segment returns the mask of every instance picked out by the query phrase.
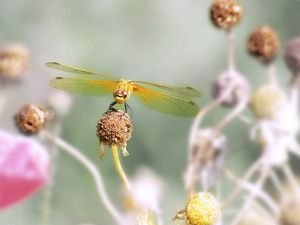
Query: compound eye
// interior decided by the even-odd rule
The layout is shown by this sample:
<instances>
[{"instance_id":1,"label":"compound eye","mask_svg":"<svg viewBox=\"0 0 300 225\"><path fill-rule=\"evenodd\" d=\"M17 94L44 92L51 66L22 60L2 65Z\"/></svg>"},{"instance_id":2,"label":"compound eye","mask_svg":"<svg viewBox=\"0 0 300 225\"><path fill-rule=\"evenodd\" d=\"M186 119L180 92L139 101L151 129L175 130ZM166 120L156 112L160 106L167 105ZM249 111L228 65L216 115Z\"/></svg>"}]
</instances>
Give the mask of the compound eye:
<instances>
[{"instance_id":1,"label":"compound eye","mask_svg":"<svg viewBox=\"0 0 300 225\"><path fill-rule=\"evenodd\" d=\"M126 98L128 97L128 92L127 91L123 91L123 97Z\"/></svg>"},{"instance_id":2,"label":"compound eye","mask_svg":"<svg viewBox=\"0 0 300 225\"><path fill-rule=\"evenodd\" d=\"M115 90L113 94L114 96L115 97L122 97L123 95L122 91L120 90L116 90L116 92Z\"/></svg>"}]
</instances>

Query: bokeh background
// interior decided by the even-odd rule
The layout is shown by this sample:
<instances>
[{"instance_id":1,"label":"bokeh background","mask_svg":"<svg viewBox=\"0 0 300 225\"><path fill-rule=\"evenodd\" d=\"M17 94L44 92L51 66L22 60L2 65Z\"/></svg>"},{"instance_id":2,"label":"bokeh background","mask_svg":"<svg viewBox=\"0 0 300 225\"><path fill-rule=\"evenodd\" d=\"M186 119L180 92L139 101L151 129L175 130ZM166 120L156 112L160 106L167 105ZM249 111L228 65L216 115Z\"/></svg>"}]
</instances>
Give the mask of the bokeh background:
<instances>
[{"instance_id":1,"label":"bokeh background","mask_svg":"<svg viewBox=\"0 0 300 225\"><path fill-rule=\"evenodd\" d=\"M25 103L44 104L51 89L48 85L49 78L63 74L46 68L43 64L48 61L57 61L67 64L80 66L120 76L124 78L174 84L190 85L202 90L204 96L196 101L202 106L211 100L210 85L215 76L226 68L226 44L225 33L213 27L209 19L208 10L212 0L91 0L87 1L55 0L13 0L0 2L0 46L16 41L23 43L29 47L31 52L31 64L25 81L21 84L10 88L8 96L8 102L1 119L1 128L16 132L12 118L16 110ZM162 204L163 216L165 224L171 224L171 218L177 210L184 206L185 195L182 177L186 163L188 134L192 119L173 116L156 112L131 99L130 104L133 110L134 134L128 146L130 156L122 161L129 175L133 175L140 166L147 166L156 172L165 182L165 192ZM115 224L98 198L93 181L86 169L67 155L61 153L58 158L52 200L50 221L52 225L107 224ZM258 25L269 24L278 32L283 44L291 38L300 34L300 0L294 0L241 0L246 12L242 21L235 30L237 41L237 67L250 81L254 88L266 80L266 71L256 60L248 56L245 46L248 33ZM107 154L102 162L98 156L98 141L95 134L97 120L107 108L112 99L111 97L99 98L74 95L74 105L62 125L62 137L77 147L96 163L103 174L106 187L115 204L120 207L120 181L112 162L111 154ZM258 147L249 140L249 128L237 120L224 130L229 140L229 148L227 164L238 174L242 173L259 153ZM40 210L42 191L21 204L0 212L0 225L29 225L40 224ZM286 85L289 74L280 56L276 63L282 84ZM228 111L223 108L207 117L204 123L206 127L215 122ZM223 186L224 192L229 190L231 186Z\"/></svg>"}]
</instances>

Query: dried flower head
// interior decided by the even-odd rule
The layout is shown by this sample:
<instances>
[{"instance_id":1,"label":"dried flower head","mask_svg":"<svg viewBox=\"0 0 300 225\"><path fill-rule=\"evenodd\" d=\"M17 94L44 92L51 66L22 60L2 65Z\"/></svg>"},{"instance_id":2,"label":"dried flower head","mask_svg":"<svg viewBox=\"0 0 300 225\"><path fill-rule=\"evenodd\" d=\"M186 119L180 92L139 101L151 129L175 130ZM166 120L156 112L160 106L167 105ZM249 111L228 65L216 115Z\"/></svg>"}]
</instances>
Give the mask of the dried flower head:
<instances>
[{"instance_id":1,"label":"dried flower head","mask_svg":"<svg viewBox=\"0 0 300 225\"><path fill-rule=\"evenodd\" d=\"M276 223L271 216L271 215L266 214L266 212L262 212L258 209L250 208L252 209L247 210L247 212L243 213L242 217L241 218L238 223L238 225L254 225L252 224L259 225L267 225L265 224L271 225L275 225Z\"/></svg>"},{"instance_id":2,"label":"dried flower head","mask_svg":"<svg viewBox=\"0 0 300 225\"><path fill-rule=\"evenodd\" d=\"M262 86L256 90L252 96L250 104L251 109L256 117L261 119L264 118L271 118L275 116L276 116L282 107L283 107L286 102L286 98L285 94L279 87L272 85L267 84Z\"/></svg>"},{"instance_id":3,"label":"dried flower head","mask_svg":"<svg viewBox=\"0 0 300 225\"><path fill-rule=\"evenodd\" d=\"M164 186L162 179L150 169L145 167L142 167L137 171L135 177L131 178L132 190L124 189L124 201L126 209L133 211L139 210L143 208L155 213L160 213L160 209L159 204L163 196Z\"/></svg>"},{"instance_id":4,"label":"dried flower head","mask_svg":"<svg viewBox=\"0 0 300 225\"><path fill-rule=\"evenodd\" d=\"M49 106L60 116L65 116L69 111L71 107L72 103L72 97L68 93L60 91L53 91L48 97Z\"/></svg>"},{"instance_id":5,"label":"dried flower head","mask_svg":"<svg viewBox=\"0 0 300 225\"><path fill-rule=\"evenodd\" d=\"M122 147L126 147L127 140L128 141L131 137L131 136L133 129L133 125L130 119L130 116L122 111L109 111L102 116L98 122L97 127L97 135L99 139L100 143L102 143L106 145L116 145Z\"/></svg>"},{"instance_id":6,"label":"dried flower head","mask_svg":"<svg viewBox=\"0 0 300 225\"><path fill-rule=\"evenodd\" d=\"M287 45L285 51L285 59L286 63L289 68L295 75L300 73L300 37L298 37L296 38L291 40Z\"/></svg>"},{"instance_id":7,"label":"dried flower head","mask_svg":"<svg viewBox=\"0 0 300 225\"><path fill-rule=\"evenodd\" d=\"M250 54L266 63L271 62L276 56L277 55L280 44L280 42L279 38L277 34L273 29L268 26L262 26L253 31L250 36L248 40L248 50Z\"/></svg>"},{"instance_id":8,"label":"dried flower head","mask_svg":"<svg viewBox=\"0 0 300 225\"><path fill-rule=\"evenodd\" d=\"M215 0L210 9L210 16L212 21L214 25L220 28L229 30L233 28L240 20L243 13L243 9L239 3L233 0Z\"/></svg>"},{"instance_id":9,"label":"dried flower head","mask_svg":"<svg viewBox=\"0 0 300 225\"><path fill-rule=\"evenodd\" d=\"M229 107L233 107L242 101L248 101L250 97L250 86L248 82L242 75L237 72L232 70L233 71L226 71L220 74L214 81L212 85L212 94L215 99L222 98L220 103L224 106ZM225 92L229 90L230 89L229 93L226 96L222 97L225 93Z\"/></svg>"},{"instance_id":10,"label":"dried flower head","mask_svg":"<svg viewBox=\"0 0 300 225\"><path fill-rule=\"evenodd\" d=\"M24 45L20 44L10 44L0 51L0 77L5 80L9 81L13 81L20 80L23 74L27 68L28 66L29 56L29 52L27 48Z\"/></svg>"},{"instance_id":11,"label":"dried flower head","mask_svg":"<svg viewBox=\"0 0 300 225\"><path fill-rule=\"evenodd\" d=\"M220 207L218 201L216 200L214 196L209 193L203 192L201 192L196 194L190 198L187 204L186 209L187 220L190 225L214 225L218 220L220 216Z\"/></svg>"},{"instance_id":12,"label":"dried flower head","mask_svg":"<svg viewBox=\"0 0 300 225\"><path fill-rule=\"evenodd\" d=\"M185 175L185 185L188 191L193 184L193 183L200 180L202 186L208 188L215 183L221 173L225 156L226 137L224 135L220 135L216 136L213 129L207 128L209 129L202 129L197 132L197 136L194 141L194 142L189 150L188 160L188 166Z\"/></svg>"},{"instance_id":13,"label":"dried flower head","mask_svg":"<svg viewBox=\"0 0 300 225\"><path fill-rule=\"evenodd\" d=\"M299 196L293 196L287 200L282 204L281 211L280 220L282 225L299 225L300 223L300 213L299 215L300 207L300 200Z\"/></svg>"},{"instance_id":14,"label":"dried flower head","mask_svg":"<svg viewBox=\"0 0 300 225\"><path fill-rule=\"evenodd\" d=\"M45 125L47 121L48 117L48 113L43 109L34 105L29 104L24 106L16 113L15 117L15 121L18 128L23 134L27 134L29 135L38 133Z\"/></svg>"}]
</instances>

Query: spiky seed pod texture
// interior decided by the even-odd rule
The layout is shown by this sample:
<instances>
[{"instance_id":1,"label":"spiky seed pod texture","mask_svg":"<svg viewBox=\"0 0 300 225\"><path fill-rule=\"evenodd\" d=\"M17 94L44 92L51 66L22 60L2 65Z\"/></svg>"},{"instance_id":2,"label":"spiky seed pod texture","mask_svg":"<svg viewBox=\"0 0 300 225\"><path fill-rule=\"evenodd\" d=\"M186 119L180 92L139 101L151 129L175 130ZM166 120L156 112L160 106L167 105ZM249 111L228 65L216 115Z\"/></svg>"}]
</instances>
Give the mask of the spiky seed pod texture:
<instances>
[{"instance_id":1,"label":"spiky seed pod texture","mask_svg":"<svg viewBox=\"0 0 300 225\"><path fill-rule=\"evenodd\" d=\"M34 105L29 104L24 106L16 113L15 117L15 121L18 128L21 133L29 135L38 133L45 125L47 121L48 113L43 109Z\"/></svg>"},{"instance_id":2,"label":"spiky seed pod texture","mask_svg":"<svg viewBox=\"0 0 300 225\"><path fill-rule=\"evenodd\" d=\"M218 202L212 194L205 192L199 192L191 197L188 202L186 207L186 211L187 221L189 225L213 225L219 220L220 216L220 206Z\"/></svg>"},{"instance_id":3,"label":"spiky seed pod texture","mask_svg":"<svg viewBox=\"0 0 300 225\"><path fill-rule=\"evenodd\" d=\"M270 62L275 58L278 52L280 46L280 42L279 38L277 34L271 27L267 26L261 26L252 32L249 37L247 45L249 53L260 60L265 63L269 63Z\"/></svg>"},{"instance_id":4,"label":"spiky seed pod texture","mask_svg":"<svg viewBox=\"0 0 300 225\"><path fill-rule=\"evenodd\" d=\"M125 147L127 142L131 137L131 136L133 129L133 125L131 121L130 116L122 111L109 111L102 116L98 122L97 127L97 135L99 139L100 143L102 143L106 145L115 145L123 147Z\"/></svg>"},{"instance_id":5,"label":"spiky seed pod texture","mask_svg":"<svg viewBox=\"0 0 300 225\"><path fill-rule=\"evenodd\" d=\"M3 48L0 52L0 77L5 80L10 81L14 81L19 80L21 79L23 74L26 70L28 66L29 56L29 52L26 46L25 46L21 44L11 44Z\"/></svg>"},{"instance_id":6,"label":"spiky seed pod texture","mask_svg":"<svg viewBox=\"0 0 300 225\"><path fill-rule=\"evenodd\" d=\"M287 45L285 51L285 56L284 54L285 61L287 65L291 71L294 75L300 75L300 37L298 37L296 38L291 40Z\"/></svg>"},{"instance_id":7,"label":"spiky seed pod texture","mask_svg":"<svg viewBox=\"0 0 300 225\"><path fill-rule=\"evenodd\" d=\"M260 119L265 118L273 118L280 110L283 107L286 102L286 97L284 93L279 87L272 85L267 84L262 86L256 90L252 96L250 103L250 107L255 116Z\"/></svg>"},{"instance_id":8,"label":"spiky seed pod texture","mask_svg":"<svg viewBox=\"0 0 300 225\"><path fill-rule=\"evenodd\" d=\"M229 30L233 28L240 20L242 16L243 12L242 6L237 2L233 0L215 0L211 6L210 11L210 16L212 21L215 26L224 29Z\"/></svg>"},{"instance_id":9,"label":"spiky seed pod texture","mask_svg":"<svg viewBox=\"0 0 300 225\"><path fill-rule=\"evenodd\" d=\"M227 97L222 99L221 104L226 107L233 107L242 101L248 101L250 97L250 86L248 82L242 75L235 71L226 71L217 76L217 77L213 82L211 90L213 98L217 99L220 97L227 91L228 87L232 86L232 90L227 96Z\"/></svg>"},{"instance_id":10,"label":"spiky seed pod texture","mask_svg":"<svg viewBox=\"0 0 300 225\"><path fill-rule=\"evenodd\" d=\"M282 204L281 208L281 212L280 219L282 225L299 225L300 223L300 213L299 215L300 209L300 198L296 196L296 197L294 196Z\"/></svg>"}]
</instances>

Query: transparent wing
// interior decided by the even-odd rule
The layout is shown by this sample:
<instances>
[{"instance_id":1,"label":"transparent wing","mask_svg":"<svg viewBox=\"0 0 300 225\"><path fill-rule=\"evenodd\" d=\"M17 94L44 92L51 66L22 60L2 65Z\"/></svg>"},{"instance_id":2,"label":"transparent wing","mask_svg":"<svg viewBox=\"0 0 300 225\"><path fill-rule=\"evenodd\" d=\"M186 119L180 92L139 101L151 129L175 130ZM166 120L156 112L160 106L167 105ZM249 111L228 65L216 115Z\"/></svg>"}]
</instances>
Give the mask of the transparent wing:
<instances>
[{"instance_id":1,"label":"transparent wing","mask_svg":"<svg viewBox=\"0 0 300 225\"><path fill-rule=\"evenodd\" d=\"M98 76L98 79L104 79L115 80L119 80L119 78L115 76L111 75L105 74L89 71L85 69L76 68L72 66L64 65L57 62L49 62L45 63L45 66L65 72L67 72L84 75L94 75Z\"/></svg>"},{"instance_id":2,"label":"transparent wing","mask_svg":"<svg viewBox=\"0 0 300 225\"><path fill-rule=\"evenodd\" d=\"M112 94L118 82L117 81L105 80L94 80L70 77L57 77L51 80L50 81L50 86L54 87L54 88L62 90L73 93L88 95L99 95Z\"/></svg>"},{"instance_id":3,"label":"transparent wing","mask_svg":"<svg viewBox=\"0 0 300 225\"><path fill-rule=\"evenodd\" d=\"M159 84L149 82L137 81L132 81L135 83L146 88L160 90L162 90L166 92L170 92L171 95L177 95L178 97L183 96L197 97L201 96L201 93L197 90L191 87L181 87L171 86Z\"/></svg>"},{"instance_id":4,"label":"transparent wing","mask_svg":"<svg viewBox=\"0 0 300 225\"><path fill-rule=\"evenodd\" d=\"M153 90L154 89L149 89L138 85L134 85L133 91L136 97L143 103L149 107L155 110L166 113L183 116L194 116L198 113L199 109L199 107L193 102L188 99L185 99L169 95L168 94Z\"/></svg>"}]
</instances>

